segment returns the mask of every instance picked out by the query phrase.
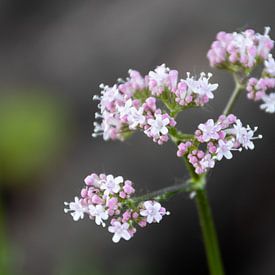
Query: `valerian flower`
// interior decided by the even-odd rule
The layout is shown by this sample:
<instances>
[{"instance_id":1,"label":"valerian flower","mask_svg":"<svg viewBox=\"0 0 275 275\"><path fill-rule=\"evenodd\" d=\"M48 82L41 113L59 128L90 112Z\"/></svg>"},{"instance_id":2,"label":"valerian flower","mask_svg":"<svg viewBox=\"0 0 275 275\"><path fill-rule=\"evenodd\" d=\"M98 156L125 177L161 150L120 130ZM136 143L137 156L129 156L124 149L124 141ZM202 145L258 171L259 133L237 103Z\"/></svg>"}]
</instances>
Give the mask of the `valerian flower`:
<instances>
[{"instance_id":1,"label":"valerian flower","mask_svg":"<svg viewBox=\"0 0 275 275\"><path fill-rule=\"evenodd\" d=\"M171 128L175 127L176 123L172 116L185 108L205 105L209 100L214 98L213 92L218 88L218 84L213 84L209 82L212 74L201 73L199 78L197 79L188 73L186 79L178 80L178 71L170 69L163 64L152 71L147 75L142 77L140 73L134 70L129 70L129 77L124 81L120 79L118 84L111 86L101 84L101 96L94 95L94 99L99 101L98 105L100 112L95 115L96 118L101 120L101 122L95 122L93 136L103 135L103 140L124 140L131 133L137 130L143 131L149 137L159 144L169 141L168 133ZM157 107L157 102L162 102L167 108L162 109Z\"/></svg>"},{"instance_id":2,"label":"valerian flower","mask_svg":"<svg viewBox=\"0 0 275 275\"><path fill-rule=\"evenodd\" d=\"M262 99L264 103L260 105L260 108L264 110L269 113L275 113L275 93L271 93L268 95L264 95L262 98Z\"/></svg>"},{"instance_id":3,"label":"valerian flower","mask_svg":"<svg viewBox=\"0 0 275 275\"><path fill-rule=\"evenodd\" d=\"M254 31L255 30L249 29L239 33L235 32L231 33L221 32L218 33L216 39L212 44L210 49L207 54L211 66L229 70L235 72L253 68L259 61L264 62L268 57L270 52L274 46L274 41L269 37L270 27L266 27L263 35Z\"/></svg>"},{"instance_id":4,"label":"valerian flower","mask_svg":"<svg viewBox=\"0 0 275 275\"><path fill-rule=\"evenodd\" d=\"M65 208L64 211L66 213L70 212L71 216L72 216L74 221L79 221L77 220L82 219L84 218L84 214L87 210L87 207L83 205L81 199L80 201L78 197L75 197L75 201L70 203L66 202L64 204L69 207L67 208Z\"/></svg>"},{"instance_id":5,"label":"valerian flower","mask_svg":"<svg viewBox=\"0 0 275 275\"><path fill-rule=\"evenodd\" d=\"M271 52L274 47L274 41L269 37L270 27L265 27L265 34L256 33L255 31L250 29L239 33L229 33L221 32L217 34L217 40L213 42L207 55L210 62L211 66L223 69L226 69L236 74L241 74L244 80L249 76L248 80L243 83L246 87L248 100L249 99L256 101L264 101L259 107L269 113L275 113L275 108L273 92L275 88L275 62ZM251 75L258 71L260 68L262 72L258 78Z\"/></svg>"},{"instance_id":6,"label":"valerian flower","mask_svg":"<svg viewBox=\"0 0 275 275\"><path fill-rule=\"evenodd\" d=\"M253 140L261 138L263 137L261 135L253 136L257 129L256 126L253 131L249 126L244 127L238 118L231 114L227 116L221 115L215 123L213 119L209 119L206 123L199 124L198 128L195 132L196 140L192 141L183 142L178 145L177 157L185 156L194 168L197 174L201 174L206 173L209 168L213 168L215 166L215 162L224 159L222 158L231 159L233 156L232 151L242 151L242 148L253 150L254 146ZM203 148L203 144L206 144L206 148Z\"/></svg>"},{"instance_id":7,"label":"valerian flower","mask_svg":"<svg viewBox=\"0 0 275 275\"><path fill-rule=\"evenodd\" d=\"M114 234L112 239L115 243L119 242L121 238L126 239L124 240L128 240L132 237L131 236L128 230L129 228L129 224L127 223L122 223L122 224L118 221L114 221L111 226L108 227L108 230L109 232Z\"/></svg>"},{"instance_id":8,"label":"valerian flower","mask_svg":"<svg viewBox=\"0 0 275 275\"><path fill-rule=\"evenodd\" d=\"M100 174L98 175L94 173L84 178L85 186L80 192L81 198L75 197L75 202L65 203L68 208L64 209L65 213L71 212L74 222L84 218L85 214L97 224L105 227L110 218L110 224L108 227L108 231L114 234L113 237L113 241L117 243L121 239L129 240L135 234L137 226L142 227L154 222L159 223L164 215L169 215L169 212L158 202L153 200L147 201L134 202L131 198L135 191L133 184L130 180L124 180L122 176L115 177L112 175Z\"/></svg>"},{"instance_id":9,"label":"valerian flower","mask_svg":"<svg viewBox=\"0 0 275 275\"><path fill-rule=\"evenodd\" d=\"M142 216L146 217L146 221L149 223L155 222L159 223L161 221L162 217L161 211L161 207L160 203L152 201L147 201L143 204L145 209L140 211L141 216Z\"/></svg>"}]
</instances>

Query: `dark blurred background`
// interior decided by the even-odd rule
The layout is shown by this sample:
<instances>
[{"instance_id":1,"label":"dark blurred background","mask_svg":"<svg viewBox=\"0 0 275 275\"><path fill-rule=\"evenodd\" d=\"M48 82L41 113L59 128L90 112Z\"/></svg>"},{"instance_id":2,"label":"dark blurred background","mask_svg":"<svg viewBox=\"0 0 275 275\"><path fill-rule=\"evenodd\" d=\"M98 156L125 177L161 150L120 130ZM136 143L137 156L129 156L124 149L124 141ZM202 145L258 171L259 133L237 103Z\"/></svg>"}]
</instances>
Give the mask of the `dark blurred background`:
<instances>
[{"instance_id":1,"label":"dark blurred background","mask_svg":"<svg viewBox=\"0 0 275 275\"><path fill-rule=\"evenodd\" d=\"M175 155L176 149L171 143L159 147L141 133L124 142L105 142L101 139L91 139L92 125L96 104L91 100L93 95L99 92L98 85L103 82L110 85L119 77L126 77L129 68L137 69L144 73L165 62L170 68L178 68L184 77L187 70L195 73L211 71L205 54L219 30L231 31L251 27L260 32L264 32L264 26L272 26L271 36L275 39L275 3L269 0L255 1L142 0L138 1L121 0L105 1L45 0L38 1L2 0L0 6L0 186L1 190L0 237L2 266L10 266L12 270L0 270L1 275L52 275L180 274L197 275L208 274L194 202L185 195L179 195L165 204L172 214L159 224L140 229L131 241L113 244L109 233L88 220L74 223L69 215L63 215L63 202L71 200L79 191L82 186L84 177L91 172L106 172L132 179L139 194L178 182L187 177L183 164ZM275 181L275 140L274 117L259 110L259 106L247 100L243 94L234 111L246 123L259 126L259 132L264 135L264 139L256 142L256 150L237 154L232 161L222 161L210 175L208 189L221 244L225 267L227 274L244 275L275 275L275 218ZM221 84L215 98L206 108L189 111L180 116L179 126L186 131L193 131L198 123L219 116L233 88L231 77L224 72L215 71L213 80Z\"/></svg>"}]
</instances>

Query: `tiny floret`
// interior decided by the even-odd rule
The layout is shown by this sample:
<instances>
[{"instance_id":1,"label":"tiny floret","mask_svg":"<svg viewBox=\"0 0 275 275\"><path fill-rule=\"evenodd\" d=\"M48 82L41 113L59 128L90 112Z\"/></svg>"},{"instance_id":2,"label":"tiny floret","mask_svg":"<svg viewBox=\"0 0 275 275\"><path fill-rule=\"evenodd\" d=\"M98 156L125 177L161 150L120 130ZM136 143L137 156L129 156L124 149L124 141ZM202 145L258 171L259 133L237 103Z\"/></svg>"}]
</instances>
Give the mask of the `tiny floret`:
<instances>
[{"instance_id":1,"label":"tiny floret","mask_svg":"<svg viewBox=\"0 0 275 275\"><path fill-rule=\"evenodd\" d=\"M122 238L126 240L128 240L132 237L131 236L128 230L129 228L129 224L127 223L122 223L122 224L118 221L114 221L112 225L108 227L108 230L109 232L114 234L112 239L114 243L118 243L120 240Z\"/></svg>"},{"instance_id":2,"label":"tiny floret","mask_svg":"<svg viewBox=\"0 0 275 275\"><path fill-rule=\"evenodd\" d=\"M65 208L64 211L66 213L70 212L71 216L72 216L74 221L79 221L77 220L82 219L84 218L84 214L86 211L86 207L82 205L81 199L80 201L78 197L75 197L75 201L74 202L66 203L68 202L63 203L70 208Z\"/></svg>"},{"instance_id":3,"label":"tiny floret","mask_svg":"<svg viewBox=\"0 0 275 275\"><path fill-rule=\"evenodd\" d=\"M161 204L157 202L147 201L145 202L144 203L144 207L145 209L140 211L140 214L145 217L148 223L152 223L154 221L158 223L159 223L162 218L162 215L160 214Z\"/></svg>"},{"instance_id":4,"label":"tiny floret","mask_svg":"<svg viewBox=\"0 0 275 275\"><path fill-rule=\"evenodd\" d=\"M272 93L268 95L264 95L262 99L264 103L260 105L260 107L263 111L264 110L269 113L275 113L275 93Z\"/></svg>"}]
</instances>

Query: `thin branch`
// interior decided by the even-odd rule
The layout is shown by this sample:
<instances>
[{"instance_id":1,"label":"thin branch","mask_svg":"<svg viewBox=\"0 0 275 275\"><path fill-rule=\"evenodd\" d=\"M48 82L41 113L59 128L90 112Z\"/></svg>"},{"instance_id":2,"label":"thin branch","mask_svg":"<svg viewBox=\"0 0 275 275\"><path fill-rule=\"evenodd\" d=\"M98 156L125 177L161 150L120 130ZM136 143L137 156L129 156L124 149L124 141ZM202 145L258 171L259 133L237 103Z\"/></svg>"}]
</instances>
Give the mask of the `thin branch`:
<instances>
[{"instance_id":1,"label":"thin branch","mask_svg":"<svg viewBox=\"0 0 275 275\"><path fill-rule=\"evenodd\" d=\"M244 88L243 83L242 85L243 81L235 74L233 74L235 84L235 88L224 109L223 114L226 115L230 114L241 92Z\"/></svg>"},{"instance_id":2,"label":"thin branch","mask_svg":"<svg viewBox=\"0 0 275 275\"><path fill-rule=\"evenodd\" d=\"M185 181L185 182L179 184L166 187L159 190L154 191L150 193L140 196L132 198L133 201L137 203L143 201L153 199L161 201L161 200L165 200L181 192L186 192L190 191L190 186L189 181Z\"/></svg>"}]
</instances>

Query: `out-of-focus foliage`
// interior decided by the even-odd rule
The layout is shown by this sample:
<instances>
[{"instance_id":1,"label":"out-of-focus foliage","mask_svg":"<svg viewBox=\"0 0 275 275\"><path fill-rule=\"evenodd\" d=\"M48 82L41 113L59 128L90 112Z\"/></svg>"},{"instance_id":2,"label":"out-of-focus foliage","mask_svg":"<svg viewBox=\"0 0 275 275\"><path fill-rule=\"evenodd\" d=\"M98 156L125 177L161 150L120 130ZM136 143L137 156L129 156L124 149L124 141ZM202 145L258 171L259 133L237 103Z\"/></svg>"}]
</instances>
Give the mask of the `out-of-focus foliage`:
<instances>
[{"instance_id":1,"label":"out-of-focus foliage","mask_svg":"<svg viewBox=\"0 0 275 275\"><path fill-rule=\"evenodd\" d=\"M0 183L16 183L27 182L33 176L38 175L41 168L53 158L58 150L64 135L64 124L65 120L64 111L64 106L61 106L60 103L44 93L24 91L18 91L15 93L13 92L8 95L2 96L0 103Z\"/></svg>"},{"instance_id":2,"label":"out-of-focus foliage","mask_svg":"<svg viewBox=\"0 0 275 275\"><path fill-rule=\"evenodd\" d=\"M5 215L2 207L2 203L0 201L0 274L9 274L9 267L11 262L10 255L10 249L8 246L8 242L6 239L6 230L4 222Z\"/></svg>"}]
</instances>

